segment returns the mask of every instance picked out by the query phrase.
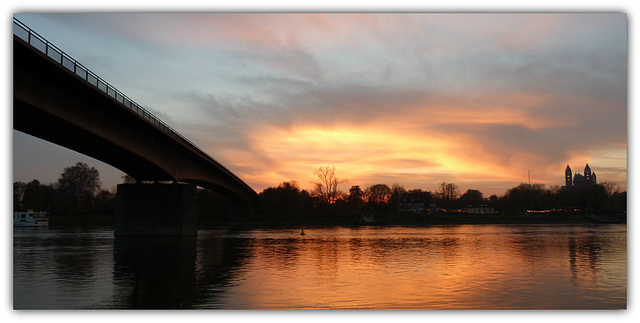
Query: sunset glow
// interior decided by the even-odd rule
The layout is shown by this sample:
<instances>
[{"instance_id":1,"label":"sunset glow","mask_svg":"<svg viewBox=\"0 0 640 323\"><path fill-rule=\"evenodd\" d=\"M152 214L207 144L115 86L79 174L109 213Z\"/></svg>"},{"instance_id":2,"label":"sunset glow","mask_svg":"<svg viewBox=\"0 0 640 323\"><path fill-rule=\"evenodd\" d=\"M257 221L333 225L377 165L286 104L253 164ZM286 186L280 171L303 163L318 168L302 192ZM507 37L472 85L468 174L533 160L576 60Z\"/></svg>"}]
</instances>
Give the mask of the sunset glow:
<instances>
[{"instance_id":1,"label":"sunset glow","mask_svg":"<svg viewBox=\"0 0 640 323\"><path fill-rule=\"evenodd\" d=\"M258 192L286 181L296 180L303 189L312 189L313 171L324 165L335 165L337 177L348 180L338 188L345 193L352 184L367 187L378 183L433 190L443 181L456 183L462 191L479 188L485 195L502 195L508 189L526 181L561 186L566 164L579 173L587 162L601 181L614 181L624 190L627 184L627 20L625 14L592 14L16 14L17 18L47 38L202 148ZM31 181L28 168L15 164L16 180ZM15 144L14 154L21 158L35 153ZM16 140L30 140L17 133Z\"/></svg>"}]
</instances>

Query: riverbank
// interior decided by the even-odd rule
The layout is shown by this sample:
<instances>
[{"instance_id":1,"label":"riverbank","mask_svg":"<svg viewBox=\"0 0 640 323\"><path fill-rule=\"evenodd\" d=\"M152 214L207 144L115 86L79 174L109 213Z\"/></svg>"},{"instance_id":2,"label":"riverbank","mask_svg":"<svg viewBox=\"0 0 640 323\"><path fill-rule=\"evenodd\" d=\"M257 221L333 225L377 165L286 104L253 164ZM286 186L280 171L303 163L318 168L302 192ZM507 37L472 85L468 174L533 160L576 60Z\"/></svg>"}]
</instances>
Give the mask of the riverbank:
<instances>
[{"instance_id":1,"label":"riverbank","mask_svg":"<svg viewBox=\"0 0 640 323\"><path fill-rule=\"evenodd\" d=\"M308 228L315 227L319 228L326 227L364 227L371 226L375 227L394 226L415 226L452 225L477 225L500 224L512 225L541 224L559 225L570 224L615 223L626 223L626 217L622 216L600 216L596 218L583 215L554 214L536 215L512 215L496 214L480 215L458 214L442 214L417 217L380 217L380 219L370 223L359 220L339 219L323 219L319 218L305 219L284 223L262 222L234 222L226 224L207 226L201 226L201 228L281 228Z\"/></svg>"},{"instance_id":2,"label":"riverbank","mask_svg":"<svg viewBox=\"0 0 640 323\"><path fill-rule=\"evenodd\" d=\"M283 221L275 221L268 219L245 219L241 221L226 221L199 225L200 228L233 227L252 228L285 228L347 226L415 226L493 224L578 224L601 223L626 223L626 215L604 214L590 214L586 215L570 214L487 214L482 215L472 214L437 214L438 215L403 216L379 216L372 222L364 222L360 217L342 218L334 218L317 216L299 219L290 219ZM51 215L50 222L50 227L63 227L74 226L87 227L114 226L114 215L95 215L67 216Z\"/></svg>"}]
</instances>

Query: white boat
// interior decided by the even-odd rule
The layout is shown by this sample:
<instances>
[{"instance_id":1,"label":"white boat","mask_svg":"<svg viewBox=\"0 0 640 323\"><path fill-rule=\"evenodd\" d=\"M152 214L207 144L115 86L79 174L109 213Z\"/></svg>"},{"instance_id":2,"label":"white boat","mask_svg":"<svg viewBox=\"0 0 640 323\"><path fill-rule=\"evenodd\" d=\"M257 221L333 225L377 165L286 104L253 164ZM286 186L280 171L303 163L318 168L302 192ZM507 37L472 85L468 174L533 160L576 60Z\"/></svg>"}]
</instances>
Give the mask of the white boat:
<instances>
[{"instance_id":1,"label":"white boat","mask_svg":"<svg viewBox=\"0 0 640 323\"><path fill-rule=\"evenodd\" d=\"M45 212L35 212L32 210L28 210L25 212L14 212L13 219L14 227L39 227L48 226L49 224L48 214Z\"/></svg>"}]
</instances>

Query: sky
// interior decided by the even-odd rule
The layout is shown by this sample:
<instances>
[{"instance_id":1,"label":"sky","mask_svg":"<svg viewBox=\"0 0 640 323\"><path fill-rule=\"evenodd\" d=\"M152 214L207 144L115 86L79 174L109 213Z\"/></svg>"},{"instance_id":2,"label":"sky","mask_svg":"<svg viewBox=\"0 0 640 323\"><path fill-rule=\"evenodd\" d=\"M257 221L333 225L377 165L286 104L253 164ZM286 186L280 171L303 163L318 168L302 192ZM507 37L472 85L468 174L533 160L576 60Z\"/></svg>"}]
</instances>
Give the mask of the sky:
<instances>
[{"instance_id":1,"label":"sky","mask_svg":"<svg viewBox=\"0 0 640 323\"><path fill-rule=\"evenodd\" d=\"M14 16L186 137L258 191L295 179L303 189L311 189L316 168L335 164L336 176L347 181L339 187L346 193L353 184L364 188L380 183L434 191L442 181L457 184L462 194L469 188L500 196L510 188L526 182L563 186L565 165L581 174L587 162L600 182L613 181L627 190L628 45L628 16L622 11L572 13L342 13L134 14L98 13L19 13ZM81 161L99 169L103 188L112 190L125 174L101 162L13 130L12 135L13 181L54 183L64 168Z\"/></svg>"}]
</instances>

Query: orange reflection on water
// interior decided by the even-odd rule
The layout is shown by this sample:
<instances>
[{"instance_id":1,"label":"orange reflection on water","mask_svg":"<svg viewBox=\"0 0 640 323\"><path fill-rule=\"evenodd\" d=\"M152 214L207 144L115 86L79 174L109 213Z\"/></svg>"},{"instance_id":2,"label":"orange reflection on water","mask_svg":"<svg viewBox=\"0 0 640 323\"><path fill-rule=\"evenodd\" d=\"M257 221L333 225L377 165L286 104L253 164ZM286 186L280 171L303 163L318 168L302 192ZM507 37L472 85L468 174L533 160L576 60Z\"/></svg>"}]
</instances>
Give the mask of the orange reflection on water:
<instances>
[{"instance_id":1,"label":"orange reflection on water","mask_svg":"<svg viewBox=\"0 0 640 323\"><path fill-rule=\"evenodd\" d=\"M607 265L612 263L626 262L626 250L593 239L588 232L559 234L554 231L533 232L500 226L444 226L428 228L353 228L307 229L304 237L296 236L297 232L278 233L278 237L252 240L251 261L239 284L231 292L248 308L376 309L407 309L584 308L618 306L597 304L585 299L583 294L593 294L595 300L604 301L596 296L603 293L597 285L604 280L613 285L626 287L626 266Z\"/></svg>"}]
</instances>

